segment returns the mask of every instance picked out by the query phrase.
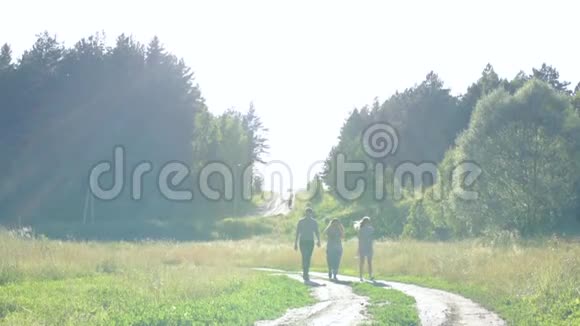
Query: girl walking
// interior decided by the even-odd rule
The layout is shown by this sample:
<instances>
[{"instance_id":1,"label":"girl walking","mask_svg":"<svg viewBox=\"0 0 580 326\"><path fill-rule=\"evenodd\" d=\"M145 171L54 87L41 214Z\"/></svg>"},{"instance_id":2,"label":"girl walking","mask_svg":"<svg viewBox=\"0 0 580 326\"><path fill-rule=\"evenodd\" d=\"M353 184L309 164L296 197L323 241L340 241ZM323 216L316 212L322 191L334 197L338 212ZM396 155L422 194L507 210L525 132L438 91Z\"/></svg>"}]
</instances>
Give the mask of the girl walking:
<instances>
[{"instance_id":1,"label":"girl walking","mask_svg":"<svg viewBox=\"0 0 580 326\"><path fill-rule=\"evenodd\" d=\"M328 269L328 273L329 279L337 280L337 276L343 250L341 240L344 235L344 229L339 219L333 219L324 231L327 236L327 246L326 250Z\"/></svg>"},{"instance_id":2,"label":"girl walking","mask_svg":"<svg viewBox=\"0 0 580 326\"><path fill-rule=\"evenodd\" d=\"M370 218L366 216L359 221L355 223L355 228L358 232L358 244L359 264L359 268L360 282L364 281L363 276L363 272L365 257L368 264L368 270L370 279L374 280L372 269L373 246L374 238L374 229L371 224Z\"/></svg>"}]
</instances>

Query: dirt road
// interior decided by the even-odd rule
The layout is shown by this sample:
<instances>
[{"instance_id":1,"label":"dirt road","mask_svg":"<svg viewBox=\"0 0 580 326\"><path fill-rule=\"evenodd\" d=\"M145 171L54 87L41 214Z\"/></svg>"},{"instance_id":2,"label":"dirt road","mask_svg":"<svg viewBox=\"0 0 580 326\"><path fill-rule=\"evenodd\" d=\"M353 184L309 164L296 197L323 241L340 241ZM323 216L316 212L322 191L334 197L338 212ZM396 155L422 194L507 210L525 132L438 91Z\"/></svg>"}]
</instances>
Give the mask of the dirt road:
<instances>
[{"instance_id":1,"label":"dirt road","mask_svg":"<svg viewBox=\"0 0 580 326\"><path fill-rule=\"evenodd\" d=\"M347 284L335 283L316 278L307 285L311 286L313 296L319 301L311 306L288 310L285 315L275 320L257 322L255 326L294 325L332 325L336 326L343 325L357 325L362 323L368 318L364 315L364 311L368 302L367 298L354 294L351 287ZM283 274L302 283L302 277L298 274L275 270L267 270L261 269L276 274Z\"/></svg>"},{"instance_id":2,"label":"dirt road","mask_svg":"<svg viewBox=\"0 0 580 326\"><path fill-rule=\"evenodd\" d=\"M313 287L313 294L320 301L312 306L289 310L284 316L276 320L259 322L255 325L355 325L363 323L367 318L365 314L368 299L355 295L347 284L349 282L359 282L356 277L340 276L342 284L322 280L327 276L321 273L312 273L314 282L325 285ZM398 282L378 281L376 282L400 291L415 298L420 319L423 326L471 325L476 326L502 326L507 324L494 313L487 310L471 300L452 293ZM267 269L261 270L282 274L302 282L299 274Z\"/></svg>"},{"instance_id":3,"label":"dirt road","mask_svg":"<svg viewBox=\"0 0 580 326\"><path fill-rule=\"evenodd\" d=\"M281 215L285 215L289 214L290 210L288 206L288 201L283 198L280 194L276 193L272 193L270 199L262 206L258 210L256 215L260 215L266 217L273 217Z\"/></svg>"}]
</instances>

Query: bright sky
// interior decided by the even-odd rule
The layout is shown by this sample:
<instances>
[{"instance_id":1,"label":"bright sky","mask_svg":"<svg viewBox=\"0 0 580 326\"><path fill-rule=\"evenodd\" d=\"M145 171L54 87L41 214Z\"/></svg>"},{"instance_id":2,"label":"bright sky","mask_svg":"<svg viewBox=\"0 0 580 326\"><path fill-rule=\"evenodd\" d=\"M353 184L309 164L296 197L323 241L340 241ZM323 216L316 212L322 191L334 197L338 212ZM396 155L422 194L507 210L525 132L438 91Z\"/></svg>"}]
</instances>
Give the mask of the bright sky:
<instances>
[{"instance_id":1,"label":"bright sky","mask_svg":"<svg viewBox=\"0 0 580 326\"><path fill-rule=\"evenodd\" d=\"M16 0L3 2L0 23L0 43L9 42L18 56L33 44L36 35L46 29L70 47L79 39L103 30L111 44L119 33L130 34L145 43L157 34L167 49L185 60L193 69L211 111L218 113L232 107L245 111L252 100L270 132L271 159L282 160L292 167L294 187L304 186L308 169L315 161L324 159L336 140L343 122L353 108L372 103L374 97L384 100L394 93L421 81L430 70L435 70L454 93L462 93L480 74L489 61L501 76L512 77L520 70L528 72L546 62L561 71L561 78L576 83L580 81L579 20L580 8L576 1L373 1L174 1L143 1Z\"/></svg>"}]
</instances>

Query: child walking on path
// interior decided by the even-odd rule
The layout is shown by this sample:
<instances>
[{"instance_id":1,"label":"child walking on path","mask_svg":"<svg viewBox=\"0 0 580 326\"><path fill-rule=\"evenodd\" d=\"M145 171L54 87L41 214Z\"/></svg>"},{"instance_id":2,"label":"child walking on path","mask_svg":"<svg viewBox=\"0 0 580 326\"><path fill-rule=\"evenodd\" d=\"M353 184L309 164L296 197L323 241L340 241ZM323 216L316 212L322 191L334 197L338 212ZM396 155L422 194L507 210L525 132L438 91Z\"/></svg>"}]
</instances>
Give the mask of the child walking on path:
<instances>
[{"instance_id":1,"label":"child walking on path","mask_svg":"<svg viewBox=\"0 0 580 326\"><path fill-rule=\"evenodd\" d=\"M373 246L374 238L374 229L371 224L370 218L366 216L359 221L355 223L355 229L358 230L358 243L359 265L359 270L360 280L363 281L363 276L364 262L366 257L368 265L368 270L370 279L373 280L374 279L372 271Z\"/></svg>"},{"instance_id":2,"label":"child walking on path","mask_svg":"<svg viewBox=\"0 0 580 326\"><path fill-rule=\"evenodd\" d=\"M344 229L342 225L338 219L333 219L329 224L325 230L327 237L327 246L326 250L328 269L328 273L329 279L337 280L337 276L340 263L343 251L341 238L344 236Z\"/></svg>"}]
</instances>

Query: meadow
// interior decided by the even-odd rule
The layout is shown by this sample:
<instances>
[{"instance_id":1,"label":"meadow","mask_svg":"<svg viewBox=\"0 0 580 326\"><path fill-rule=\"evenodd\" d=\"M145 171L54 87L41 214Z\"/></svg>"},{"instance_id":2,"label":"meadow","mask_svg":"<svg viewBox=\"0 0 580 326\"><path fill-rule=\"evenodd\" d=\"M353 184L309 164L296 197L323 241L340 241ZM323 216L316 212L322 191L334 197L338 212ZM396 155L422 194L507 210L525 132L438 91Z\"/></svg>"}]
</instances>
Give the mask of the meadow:
<instances>
[{"instance_id":1,"label":"meadow","mask_svg":"<svg viewBox=\"0 0 580 326\"><path fill-rule=\"evenodd\" d=\"M283 314L287 308L304 306L313 301L305 287L283 276L272 276L230 264L230 258L236 255L231 244L184 244L167 242L111 243L56 241L43 238L29 238L1 230L0 235L0 324L13 325L248 325L257 320L272 319Z\"/></svg>"},{"instance_id":2,"label":"meadow","mask_svg":"<svg viewBox=\"0 0 580 326\"><path fill-rule=\"evenodd\" d=\"M299 270L299 258L288 239L270 236L236 241L192 242L80 242L51 240L41 237L26 237L12 232L0 231L0 323L12 325L17 324L123 324L127 325L164 324L251 324L254 320L269 319L282 315L287 308L302 306L312 301L307 288L289 279L254 272L249 267L270 267L291 270ZM553 238L541 241L494 245L478 240L442 243L409 241L394 241L378 242L376 246L375 273L381 278L415 283L460 293L497 312L512 325L574 325L580 323L580 243ZM356 275L355 242L351 239L344 245L343 272ZM315 269L325 270L324 250L317 249L313 259Z\"/></svg>"}]
</instances>

